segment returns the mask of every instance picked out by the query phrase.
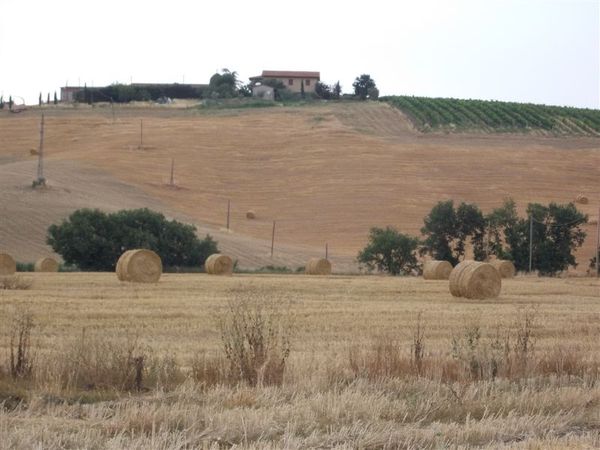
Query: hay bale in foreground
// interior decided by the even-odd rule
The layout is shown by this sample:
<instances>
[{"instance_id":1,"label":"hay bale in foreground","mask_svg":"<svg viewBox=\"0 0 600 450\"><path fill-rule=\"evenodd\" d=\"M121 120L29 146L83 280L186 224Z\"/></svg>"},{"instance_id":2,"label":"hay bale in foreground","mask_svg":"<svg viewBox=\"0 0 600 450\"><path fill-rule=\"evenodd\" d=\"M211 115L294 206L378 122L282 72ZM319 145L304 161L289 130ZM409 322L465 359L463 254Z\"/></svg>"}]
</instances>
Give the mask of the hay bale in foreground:
<instances>
[{"instance_id":1,"label":"hay bale in foreground","mask_svg":"<svg viewBox=\"0 0 600 450\"><path fill-rule=\"evenodd\" d=\"M35 262L34 267L34 272L58 272L59 266L58 262L52 258L48 257L42 257Z\"/></svg>"},{"instance_id":2,"label":"hay bale in foreground","mask_svg":"<svg viewBox=\"0 0 600 450\"><path fill-rule=\"evenodd\" d=\"M220 254L213 254L208 257L205 262L205 269L206 273L214 275L231 275L233 272L233 268L234 264L232 258L226 255Z\"/></svg>"},{"instance_id":3,"label":"hay bale in foreground","mask_svg":"<svg viewBox=\"0 0 600 450\"><path fill-rule=\"evenodd\" d=\"M256 217L256 215L254 211L250 210L246 212L246 218L249 219L255 219Z\"/></svg>"},{"instance_id":4,"label":"hay bale in foreground","mask_svg":"<svg viewBox=\"0 0 600 450\"><path fill-rule=\"evenodd\" d=\"M138 249L134 250L129 250L122 254L117 263L116 268L116 273L119 280L124 281L147 283L153 283L158 282L162 273L162 262L159 256L153 251L145 249Z\"/></svg>"},{"instance_id":5,"label":"hay bale in foreground","mask_svg":"<svg viewBox=\"0 0 600 450\"><path fill-rule=\"evenodd\" d=\"M501 276L497 269L492 265L488 263L472 261L463 261L455 267L450 275L449 282L450 291L453 296L474 299L496 298L500 293L501 287Z\"/></svg>"},{"instance_id":6,"label":"hay bale in foreground","mask_svg":"<svg viewBox=\"0 0 600 450\"><path fill-rule=\"evenodd\" d=\"M582 194L578 194L575 200L576 203L581 204L588 204L589 202L589 198Z\"/></svg>"},{"instance_id":7,"label":"hay bale in foreground","mask_svg":"<svg viewBox=\"0 0 600 450\"><path fill-rule=\"evenodd\" d=\"M332 270L332 266L329 260L322 258L311 258L307 263L305 269L305 274L316 275L330 275Z\"/></svg>"},{"instance_id":8,"label":"hay bale in foreground","mask_svg":"<svg viewBox=\"0 0 600 450\"><path fill-rule=\"evenodd\" d=\"M464 270L471 264L476 261L470 260L464 260L455 266L451 272L449 278L449 288L452 295L457 297L461 297L461 290L460 285Z\"/></svg>"},{"instance_id":9,"label":"hay bale in foreground","mask_svg":"<svg viewBox=\"0 0 600 450\"><path fill-rule=\"evenodd\" d=\"M453 268L450 262L443 260L432 260L430 261L426 261L423 268L423 278L426 280L448 280Z\"/></svg>"},{"instance_id":10,"label":"hay bale in foreground","mask_svg":"<svg viewBox=\"0 0 600 450\"><path fill-rule=\"evenodd\" d=\"M8 254L4 253L0 253L0 276L9 275L13 275L16 271L16 263L14 259Z\"/></svg>"},{"instance_id":11,"label":"hay bale in foreground","mask_svg":"<svg viewBox=\"0 0 600 450\"><path fill-rule=\"evenodd\" d=\"M496 269L500 274L502 278L513 278L516 273L516 269L512 261L506 260L495 260L490 262Z\"/></svg>"},{"instance_id":12,"label":"hay bale in foreground","mask_svg":"<svg viewBox=\"0 0 600 450\"><path fill-rule=\"evenodd\" d=\"M128 281L127 276L127 275L124 269L125 265L124 263L125 261L128 257L134 250L127 250L120 256L117 262L115 271L119 280L122 281Z\"/></svg>"}]
</instances>

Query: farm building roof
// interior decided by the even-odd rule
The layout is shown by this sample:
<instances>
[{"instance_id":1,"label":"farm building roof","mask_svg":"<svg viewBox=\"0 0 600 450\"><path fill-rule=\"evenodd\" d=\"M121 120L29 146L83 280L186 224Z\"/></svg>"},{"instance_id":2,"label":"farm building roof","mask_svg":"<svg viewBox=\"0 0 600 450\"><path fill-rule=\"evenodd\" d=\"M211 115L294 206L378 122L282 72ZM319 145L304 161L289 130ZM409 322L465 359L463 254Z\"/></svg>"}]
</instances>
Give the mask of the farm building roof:
<instances>
[{"instance_id":1,"label":"farm building roof","mask_svg":"<svg viewBox=\"0 0 600 450\"><path fill-rule=\"evenodd\" d=\"M284 78L315 78L320 79L320 72L310 71L281 71L263 70L262 75L249 78L251 79L255 79L263 77Z\"/></svg>"}]
</instances>

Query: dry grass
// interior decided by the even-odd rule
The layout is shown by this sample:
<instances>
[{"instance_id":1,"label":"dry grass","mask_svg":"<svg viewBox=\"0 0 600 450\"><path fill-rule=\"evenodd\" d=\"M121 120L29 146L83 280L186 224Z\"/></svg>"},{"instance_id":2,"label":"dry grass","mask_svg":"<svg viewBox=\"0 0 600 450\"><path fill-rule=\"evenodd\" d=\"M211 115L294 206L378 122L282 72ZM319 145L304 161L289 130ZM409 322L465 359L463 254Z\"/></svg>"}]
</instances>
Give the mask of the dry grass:
<instances>
[{"instance_id":1,"label":"dry grass","mask_svg":"<svg viewBox=\"0 0 600 450\"><path fill-rule=\"evenodd\" d=\"M29 277L25 277L18 275L13 275L9 276L0 276L0 290L26 290L31 288L33 284L33 279Z\"/></svg>"},{"instance_id":2,"label":"dry grass","mask_svg":"<svg viewBox=\"0 0 600 450\"><path fill-rule=\"evenodd\" d=\"M8 316L17 306L26 308L35 319L30 341L35 355L30 378L13 380L3 367L0 383L0 448L219 448L238 445L242 448L506 448L594 448L600 445L600 351L597 344L600 333L599 285L597 280L518 278L505 280L501 297L491 300L470 300L449 295L447 281L428 281L415 278L258 276L217 277L167 274L155 285L119 284L112 274L35 274L35 289L0 291L0 352L9 355L12 319ZM289 338L289 355L276 383L260 383L257 378L232 378L232 360L223 349L226 342L244 342L245 360L257 375L270 357L249 345L248 337L261 335L278 356ZM276 311L293 313L288 321L276 321ZM233 332L232 323L249 325Z\"/></svg>"}]
</instances>

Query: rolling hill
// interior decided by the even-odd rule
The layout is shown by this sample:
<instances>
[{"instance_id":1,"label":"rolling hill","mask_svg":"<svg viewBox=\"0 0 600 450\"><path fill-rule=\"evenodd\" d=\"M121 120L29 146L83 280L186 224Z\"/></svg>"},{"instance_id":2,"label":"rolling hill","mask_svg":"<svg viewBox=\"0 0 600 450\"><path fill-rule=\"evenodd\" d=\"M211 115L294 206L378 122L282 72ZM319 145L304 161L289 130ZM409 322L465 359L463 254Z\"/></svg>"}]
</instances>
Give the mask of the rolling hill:
<instances>
[{"instance_id":1,"label":"rolling hill","mask_svg":"<svg viewBox=\"0 0 600 450\"><path fill-rule=\"evenodd\" d=\"M195 223L201 232L213 234L222 248L236 256L243 267L259 267L267 264L301 266L309 256L322 255L326 242L337 271L354 271L356 253L364 244L370 227L392 225L407 233L418 234L424 216L438 200L475 201L485 212L499 205L510 195L522 211L528 202L570 202L580 193L590 197L591 203L579 207L596 221L600 181L600 140L590 133L574 136L526 132L498 134L487 128L467 133L449 133L445 130L423 133L407 113L384 102L345 102L253 109L209 110L152 106L115 106L114 116L109 106L45 107L46 121L45 143L47 190L31 190L38 157L32 154L39 142L39 109L33 108L16 115L0 110L0 248L24 262L50 250L44 244L45 228L79 207L97 207L108 210L146 206L163 212L168 216ZM578 258L584 265L593 253L595 225L587 225L588 239ZM270 241L274 220L276 225L274 258L270 258ZM175 187L168 186L172 157L175 163ZM231 203L231 230L225 230L228 199ZM256 220L245 219L247 210L256 212ZM143 141L140 148L140 126L143 124Z\"/></svg>"}]
</instances>

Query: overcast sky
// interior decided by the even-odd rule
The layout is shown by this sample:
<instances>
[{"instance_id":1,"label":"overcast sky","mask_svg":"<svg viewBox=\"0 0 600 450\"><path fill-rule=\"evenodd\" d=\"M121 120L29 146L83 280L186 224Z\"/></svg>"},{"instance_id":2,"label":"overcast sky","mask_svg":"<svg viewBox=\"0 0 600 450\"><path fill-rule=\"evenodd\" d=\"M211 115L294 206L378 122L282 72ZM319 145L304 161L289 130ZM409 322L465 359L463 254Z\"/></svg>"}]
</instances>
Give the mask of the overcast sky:
<instances>
[{"instance_id":1,"label":"overcast sky","mask_svg":"<svg viewBox=\"0 0 600 450\"><path fill-rule=\"evenodd\" d=\"M265 0L256 3L238 0L204 2L198 1L78 0L0 0L0 94L24 97L28 103L36 103L40 91L52 94L65 84L99 86L117 82L173 82L206 83L215 71L225 68L236 71L244 82L264 69L321 71L321 80L330 84L339 80L344 92L351 92L354 77L367 72L375 79L382 95L396 94L502 100L600 108L600 0L479 0L347 1L303 0L296 2Z\"/></svg>"}]
</instances>

